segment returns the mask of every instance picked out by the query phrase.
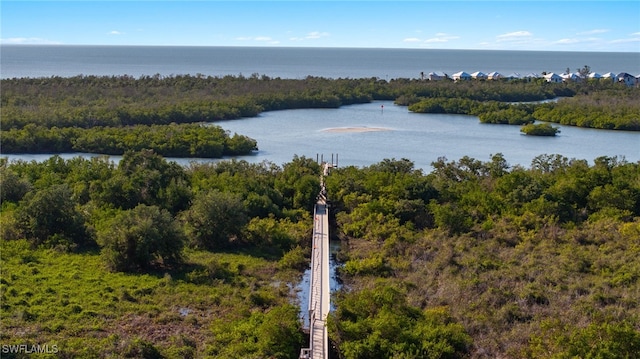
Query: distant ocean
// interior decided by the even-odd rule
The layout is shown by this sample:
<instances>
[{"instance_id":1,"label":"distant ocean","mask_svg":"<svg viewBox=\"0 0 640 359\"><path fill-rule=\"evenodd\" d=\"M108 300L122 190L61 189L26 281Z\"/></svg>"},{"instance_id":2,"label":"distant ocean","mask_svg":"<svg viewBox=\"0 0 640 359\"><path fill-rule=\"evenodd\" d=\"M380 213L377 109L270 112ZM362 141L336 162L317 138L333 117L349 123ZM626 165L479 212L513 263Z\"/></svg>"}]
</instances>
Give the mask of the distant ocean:
<instances>
[{"instance_id":1,"label":"distant ocean","mask_svg":"<svg viewBox=\"0 0 640 359\"><path fill-rule=\"evenodd\" d=\"M334 78L419 78L421 73L437 72L451 74L460 71L472 72L481 71L486 73L497 71L504 75L549 72L563 73L568 67L573 73L587 64L592 70L601 74L627 72L635 76L640 75L640 53L569 52L467 50L401 49L325 48L251 47L189 47L111 46L15 45L1 45L0 50L0 78L93 75L105 76L126 75L137 77L145 75L198 75L216 76L237 75L249 76L253 74L284 78L299 79L311 76Z\"/></svg>"}]
</instances>

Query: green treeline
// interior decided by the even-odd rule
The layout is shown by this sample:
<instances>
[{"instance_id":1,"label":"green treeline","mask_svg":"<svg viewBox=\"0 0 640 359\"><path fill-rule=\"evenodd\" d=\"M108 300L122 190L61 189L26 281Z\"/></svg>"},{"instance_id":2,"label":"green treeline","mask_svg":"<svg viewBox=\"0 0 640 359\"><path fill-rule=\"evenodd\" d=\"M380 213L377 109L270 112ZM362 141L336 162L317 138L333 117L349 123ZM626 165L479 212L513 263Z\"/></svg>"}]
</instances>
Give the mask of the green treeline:
<instances>
[{"instance_id":1,"label":"green treeline","mask_svg":"<svg viewBox=\"0 0 640 359\"><path fill-rule=\"evenodd\" d=\"M513 124L520 125L534 122L535 120L532 114L534 110L534 105L526 104L512 104L495 101L482 101L460 98L428 98L420 101L409 106L409 111L420 113L435 113L456 114L473 115L478 116L482 123L505 124Z\"/></svg>"},{"instance_id":2,"label":"green treeline","mask_svg":"<svg viewBox=\"0 0 640 359\"><path fill-rule=\"evenodd\" d=\"M409 111L420 113L441 113L462 114L478 116L482 123L525 125L537 120L590 128L640 131L640 90L619 84L597 80L584 83L558 84L548 84L542 81L534 82L535 86L542 92L538 94L532 93L528 96L522 93L511 94L506 87L507 96L496 96L484 89L474 93L464 93L453 91L399 99L397 103L409 105ZM536 101L559 97L558 101L544 103L512 104L508 102Z\"/></svg>"},{"instance_id":3,"label":"green treeline","mask_svg":"<svg viewBox=\"0 0 640 359\"><path fill-rule=\"evenodd\" d=\"M216 157L220 152L207 147L208 142L225 143L225 138L204 141L203 148L194 149L187 145L191 135L186 135L167 147L149 138L160 138L152 132L176 132L176 126L254 116L264 111L303 108L336 108L343 105L380 100L394 100L396 104L409 106L410 111L430 113L451 113L477 115L484 123L526 124L538 120L586 127L629 130L640 130L640 97L638 89L603 81L590 81L582 83L553 84L542 81L425 81L406 79L380 80L375 78L353 79L332 79L309 77L300 80L273 78L256 75L248 76L143 76L139 78L128 76L98 77L94 76L6 79L0 80L1 132L8 145L2 147L5 153L27 152L32 153L74 151L88 151L109 154L148 147L165 156L191 156L191 152ZM141 140L124 141L114 144L110 138L118 131ZM251 140L228 151L246 153L252 149ZM561 97L557 102L513 105L509 103L548 100ZM187 127L177 132L192 133L193 127ZM174 126L170 131L161 126ZM184 143L176 149L175 143Z\"/></svg>"},{"instance_id":4,"label":"green treeline","mask_svg":"<svg viewBox=\"0 0 640 359\"><path fill-rule=\"evenodd\" d=\"M2 149L4 153L54 153L75 152L98 153L109 155L121 155L128 151L139 151L143 149L152 149L163 156L172 157L190 157L219 158L226 155L243 155L257 149L257 141L245 136L236 134L231 136L221 128L214 125L184 124L180 125L173 123L169 125L139 125L123 127L95 127L86 129L75 127L60 128L56 127L48 129L41 126L30 124L20 129L12 129L2 132Z\"/></svg>"},{"instance_id":5,"label":"green treeline","mask_svg":"<svg viewBox=\"0 0 640 359\"><path fill-rule=\"evenodd\" d=\"M511 167L499 153L486 162L466 157L452 163L441 157L428 174L414 168L412 161L391 159L366 167L334 168L326 180L337 237L342 241L340 276L344 286L332 300L337 309L329 318L330 338L343 358L434 357L460 358L503 357L633 357L640 349L640 323L638 293L640 286L640 164L609 157L596 158L593 164L556 155L541 155L533 160L530 168ZM179 166L148 150L126 153L117 165L105 158L61 160L57 155L42 163L20 161L0 163L1 237L3 274L1 281L3 337L7 344L23 344L24 332L33 333L41 343L57 343L61 356L102 357L257 357L296 358L305 343L291 289L309 263L312 210L319 188L321 167L311 159L297 157L283 165L237 161Z\"/></svg>"},{"instance_id":6,"label":"green treeline","mask_svg":"<svg viewBox=\"0 0 640 359\"><path fill-rule=\"evenodd\" d=\"M547 104L538 106L534 113L534 117L539 120L574 126L603 129L632 130L636 131L640 130L640 90L636 88L619 88L602 91L591 92L564 99L553 105Z\"/></svg>"}]
</instances>

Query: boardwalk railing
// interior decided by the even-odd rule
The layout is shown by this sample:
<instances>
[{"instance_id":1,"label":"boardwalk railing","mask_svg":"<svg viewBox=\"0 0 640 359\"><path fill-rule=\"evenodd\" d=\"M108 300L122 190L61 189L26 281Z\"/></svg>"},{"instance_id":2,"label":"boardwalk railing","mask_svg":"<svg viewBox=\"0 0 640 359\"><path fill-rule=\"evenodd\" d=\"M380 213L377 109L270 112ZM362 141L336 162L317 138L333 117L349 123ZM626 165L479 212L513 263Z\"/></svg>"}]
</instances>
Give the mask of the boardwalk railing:
<instances>
[{"instance_id":1,"label":"boardwalk railing","mask_svg":"<svg viewBox=\"0 0 640 359\"><path fill-rule=\"evenodd\" d=\"M300 359L327 359L329 354L326 320L330 307L329 262L329 232L326 190L324 183L324 176L326 176L331 165L325 163L321 180L321 190L313 212L314 224L312 238L311 273L309 303L308 307L309 311L310 333L310 347L301 349L300 355Z\"/></svg>"}]
</instances>

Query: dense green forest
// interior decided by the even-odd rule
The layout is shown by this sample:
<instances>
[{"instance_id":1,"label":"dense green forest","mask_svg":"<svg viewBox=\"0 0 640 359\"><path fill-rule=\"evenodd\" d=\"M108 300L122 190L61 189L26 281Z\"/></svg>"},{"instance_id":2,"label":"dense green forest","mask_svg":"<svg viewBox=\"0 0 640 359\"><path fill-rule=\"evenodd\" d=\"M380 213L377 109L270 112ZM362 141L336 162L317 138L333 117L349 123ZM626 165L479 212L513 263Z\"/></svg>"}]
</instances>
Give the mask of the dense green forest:
<instances>
[{"instance_id":1,"label":"dense green forest","mask_svg":"<svg viewBox=\"0 0 640 359\"><path fill-rule=\"evenodd\" d=\"M468 114L478 116L483 123L523 125L538 120L585 127L627 130L640 130L640 90L607 81L587 81L575 83L548 84L542 79L530 81L426 81L407 79L380 80L376 78L354 79L332 79L313 77L298 80L274 78L255 74L249 77L239 76L145 76L138 78L127 76L98 77L93 76L5 79L0 80L2 114L0 125L4 153L41 153L86 152L106 154L122 154L127 150L151 149L164 156L189 157L219 157L225 155L246 154L258 147L255 141L240 134L229 134L214 125L193 127L197 124L254 116L264 111L303 108L336 108L343 105L380 100L393 100L415 112ZM530 103L557 98L561 99L544 103Z\"/></svg>"},{"instance_id":2,"label":"dense green forest","mask_svg":"<svg viewBox=\"0 0 640 359\"><path fill-rule=\"evenodd\" d=\"M342 241L340 253L342 289L332 299L337 309L330 317L330 338L343 358L425 357L430 358L564 358L581 357L632 358L640 349L640 164L603 156L590 162L545 154L534 159L530 167L510 166L499 153L486 162L466 157L453 162L440 158L429 174L414 168L412 161L388 159L364 168L348 167L334 169L325 181L331 202L335 237ZM320 166L310 159L295 157L283 166L232 161L182 167L148 150L126 153L117 165L105 158L63 160L55 156L44 162L2 162L0 167L2 276L0 281L2 344L56 344L56 357L162 357L295 358L305 344L293 287L308 264L312 208L319 189Z\"/></svg>"}]
</instances>

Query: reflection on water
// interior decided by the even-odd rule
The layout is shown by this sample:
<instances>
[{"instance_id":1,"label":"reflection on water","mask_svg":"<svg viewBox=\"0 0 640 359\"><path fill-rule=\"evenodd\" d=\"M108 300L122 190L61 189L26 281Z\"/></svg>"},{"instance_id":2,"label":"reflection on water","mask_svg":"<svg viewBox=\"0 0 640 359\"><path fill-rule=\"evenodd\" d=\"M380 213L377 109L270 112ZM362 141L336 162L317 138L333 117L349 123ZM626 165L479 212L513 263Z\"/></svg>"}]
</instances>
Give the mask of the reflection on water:
<instances>
[{"instance_id":1,"label":"reflection on water","mask_svg":"<svg viewBox=\"0 0 640 359\"><path fill-rule=\"evenodd\" d=\"M309 328L309 312L308 314L311 271L309 267L304 273L302 279L296 288L297 299L299 303L301 316L304 328ZM339 290L341 286L337 277L337 269L340 265L335 258L337 253L340 249L340 242L336 240L332 240L330 243L330 258L329 262L330 278L330 284L331 292ZM335 309L334 304L331 302L331 310Z\"/></svg>"}]
</instances>

